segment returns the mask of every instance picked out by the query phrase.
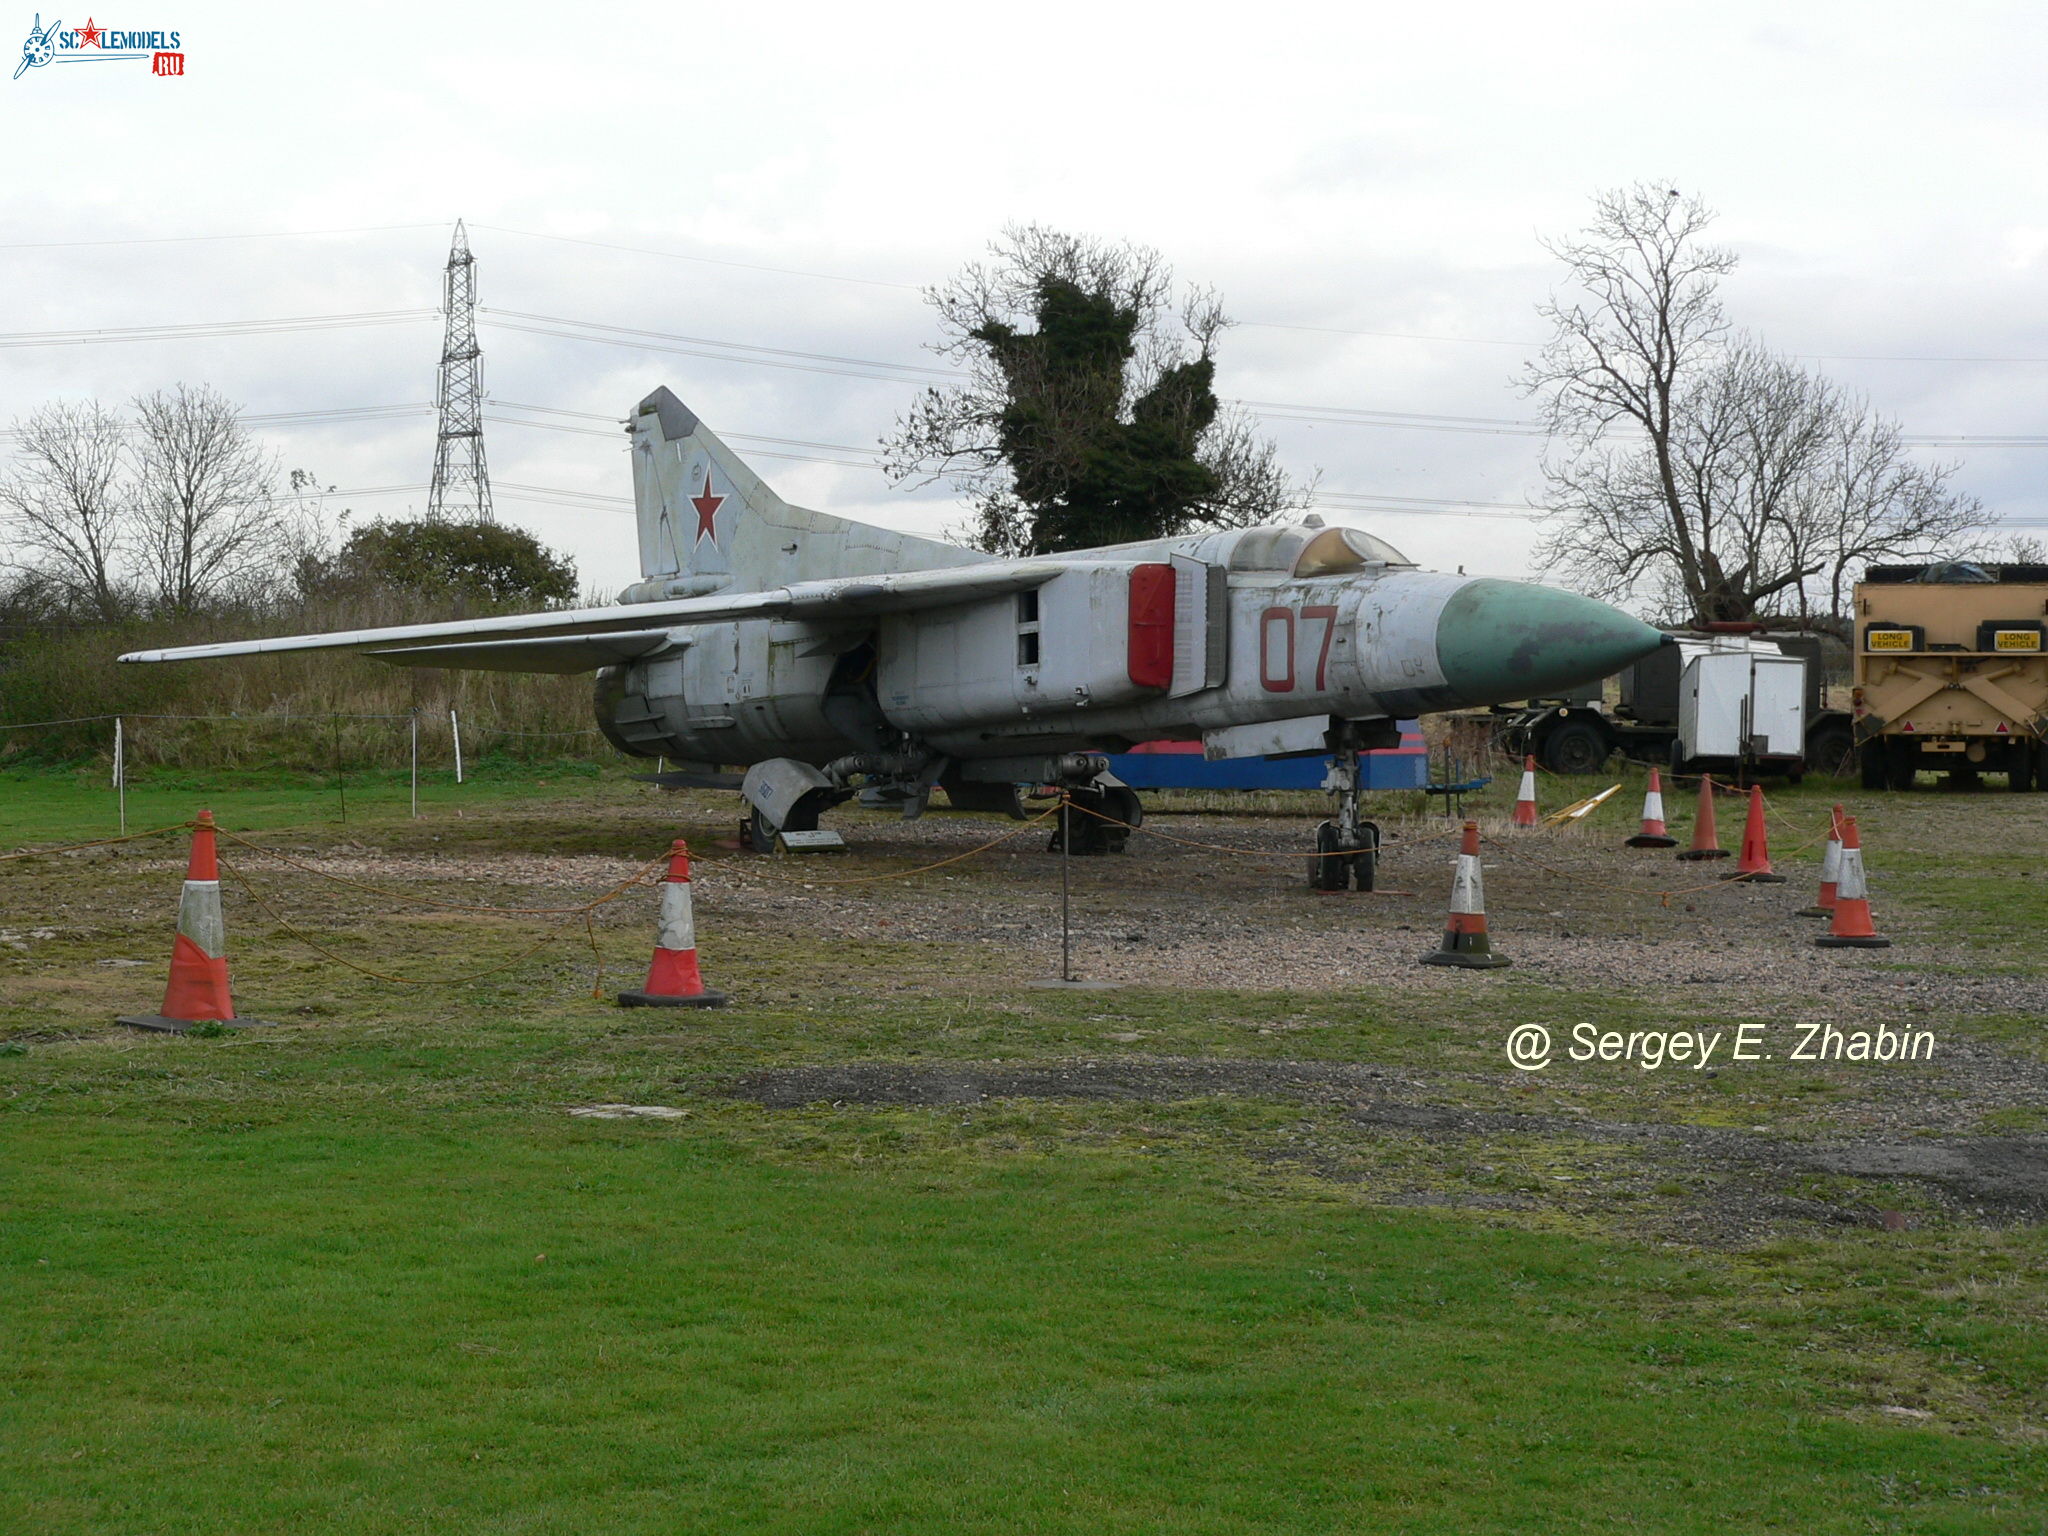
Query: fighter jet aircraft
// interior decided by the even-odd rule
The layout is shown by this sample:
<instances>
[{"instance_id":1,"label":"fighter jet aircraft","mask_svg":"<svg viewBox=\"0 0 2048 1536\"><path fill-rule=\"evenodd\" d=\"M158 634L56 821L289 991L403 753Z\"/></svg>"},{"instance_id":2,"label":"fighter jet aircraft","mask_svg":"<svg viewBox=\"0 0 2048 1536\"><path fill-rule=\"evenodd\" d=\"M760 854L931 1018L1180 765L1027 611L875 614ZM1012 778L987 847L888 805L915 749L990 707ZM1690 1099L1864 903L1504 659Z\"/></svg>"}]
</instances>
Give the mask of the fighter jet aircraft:
<instances>
[{"instance_id":1,"label":"fighter jet aircraft","mask_svg":"<svg viewBox=\"0 0 2048 1536\"><path fill-rule=\"evenodd\" d=\"M612 606L133 652L127 663L344 648L403 665L596 674L596 723L621 752L678 763L668 782L723 784L741 766L748 840L765 852L853 796L918 816L937 786L961 807L1021 814L1022 791L1062 785L1084 812L1055 836L1077 852L1113 847L1141 814L1136 795L1109 776L1104 755L1150 739L1201 740L1209 757L1330 753L1337 813L1318 833L1317 884L1370 886L1379 833L1360 813L1357 753L1397 742L1397 717L1553 694L1614 672L1665 642L1661 632L1602 603L1542 585L1424 572L1374 535L1319 520L1210 532L1047 557L1002 558L793 506L783 501L666 387L642 400L628 423L643 577Z\"/></svg>"}]
</instances>

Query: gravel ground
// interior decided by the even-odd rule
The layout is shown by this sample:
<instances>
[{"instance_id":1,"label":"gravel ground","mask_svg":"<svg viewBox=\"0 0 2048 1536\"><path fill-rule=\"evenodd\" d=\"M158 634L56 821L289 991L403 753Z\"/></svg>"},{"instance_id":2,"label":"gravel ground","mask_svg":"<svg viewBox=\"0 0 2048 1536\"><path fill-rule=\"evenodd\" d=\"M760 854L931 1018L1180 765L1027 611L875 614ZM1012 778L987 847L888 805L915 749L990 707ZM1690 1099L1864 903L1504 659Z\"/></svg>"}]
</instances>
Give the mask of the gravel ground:
<instances>
[{"instance_id":1,"label":"gravel ground","mask_svg":"<svg viewBox=\"0 0 2048 1536\"><path fill-rule=\"evenodd\" d=\"M1889 950L1823 950L1812 944L1825 923L1795 914L1813 900L1811 864L1792 864L1788 884L1748 885L1716 879L1725 865L1681 865L1667 852L1628 850L1588 835L1489 827L1483 855L1493 947L1514 961L1512 969L1482 975L1417 964L1442 934L1454 844L1439 818L1390 827L1377 893L1319 893L1307 889L1299 818L1167 817L1149 825L1182 843L1140 836L1126 855L1072 860L1073 951L1077 975L1143 985L1325 990L1368 984L1379 990L1458 995L1503 976L1579 991L1679 988L1679 1009L1711 1008L1717 1014L1855 1021L1879 1012L1895 1020L1921 1015L2048 1015L2048 977L1988 969L1894 900L1878 863L1872 897ZM751 929L786 928L825 941L874 938L996 947L1020 977L1058 966L1059 861L1036 826L969 860L899 879L894 874L958 854L1015 828L1009 823L937 815L910 827L884 821L851 829L852 855L763 860L717 847L700 850L694 892L704 930L731 919ZM345 847L338 852L295 851L323 869L377 886L419 881L448 899L554 905L594 896L634 871L625 861L597 856L478 853L418 855ZM639 920L631 896L608 910L608 919ZM253 873L277 866L246 851L237 857ZM1244 850L1221 854L1186 842Z\"/></svg>"}]
</instances>

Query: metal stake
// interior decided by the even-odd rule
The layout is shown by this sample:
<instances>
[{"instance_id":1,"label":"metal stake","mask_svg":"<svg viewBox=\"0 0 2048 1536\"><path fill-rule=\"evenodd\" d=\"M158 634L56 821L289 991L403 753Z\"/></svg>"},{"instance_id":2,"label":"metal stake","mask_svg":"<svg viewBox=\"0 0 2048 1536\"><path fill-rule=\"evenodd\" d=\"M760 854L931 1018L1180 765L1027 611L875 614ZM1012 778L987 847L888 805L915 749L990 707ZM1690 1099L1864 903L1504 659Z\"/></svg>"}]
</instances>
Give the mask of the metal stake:
<instances>
[{"instance_id":1,"label":"metal stake","mask_svg":"<svg viewBox=\"0 0 2048 1536\"><path fill-rule=\"evenodd\" d=\"M449 713L454 753L455 782L459 785L463 783L463 771L462 748L458 716L455 708L451 707Z\"/></svg>"},{"instance_id":2,"label":"metal stake","mask_svg":"<svg viewBox=\"0 0 2048 1536\"><path fill-rule=\"evenodd\" d=\"M1061 839L1062 953L1062 982L1072 983L1070 929L1070 866L1072 825L1071 812L1071 797L1063 797L1060 814Z\"/></svg>"},{"instance_id":3,"label":"metal stake","mask_svg":"<svg viewBox=\"0 0 2048 1536\"><path fill-rule=\"evenodd\" d=\"M409 717L410 751L410 779L411 815L412 819L418 819L419 814L418 795L418 741L419 723L416 709Z\"/></svg>"},{"instance_id":4,"label":"metal stake","mask_svg":"<svg viewBox=\"0 0 2048 1536\"><path fill-rule=\"evenodd\" d=\"M1077 979L1073 972L1071 942L1071 843L1075 809L1071 796L1063 792L1057 812L1061 882L1061 972L1058 978L1033 979L1027 985L1044 988L1073 988L1079 990L1110 990L1122 984L1110 981Z\"/></svg>"},{"instance_id":5,"label":"metal stake","mask_svg":"<svg viewBox=\"0 0 2048 1536\"><path fill-rule=\"evenodd\" d=\"M339 724L340 715L330 715L334 762L335 781L340 805L340 819L345 826L347 820L345 786L342 774L341 740Z\"/></svg>"},{"instance_id":6,"label":"metal stake","mask_svg":"<svg viewBox=\"0 0 2048 1536\"><path fill-rule=\"evenodd\" d=\"M127 824L125 806L125 742L124 723L121 717L116 717L114 724L114 753L113 786L116 790L121 835L125 836Z\"/></svg>"}]
</instances>

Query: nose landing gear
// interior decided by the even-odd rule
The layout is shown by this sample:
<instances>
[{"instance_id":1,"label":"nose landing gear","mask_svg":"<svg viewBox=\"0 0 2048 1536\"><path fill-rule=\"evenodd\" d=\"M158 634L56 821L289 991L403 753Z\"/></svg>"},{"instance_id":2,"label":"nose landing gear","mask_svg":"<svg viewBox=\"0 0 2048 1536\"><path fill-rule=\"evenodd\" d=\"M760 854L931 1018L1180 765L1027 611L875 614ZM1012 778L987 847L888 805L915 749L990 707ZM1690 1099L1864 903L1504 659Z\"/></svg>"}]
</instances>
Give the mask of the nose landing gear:
<instances>
[{"instance_id":1,"label":"nose landing gear","mask_svg":"<svg viewBox=\"0 0 2048 1536\"><path fill-rule=\"evenodd\" d=\"M1381 835L1378 825L1363 816L1360 751L1346 748L1335 753L1322 787L1336 795L1335 817L1320 824L1316 835L1316 856L1310 859L1308 882L1312 890L1341 891L1355 886L1360 891L1374 891Z\"/></svg>"}]
</instances>

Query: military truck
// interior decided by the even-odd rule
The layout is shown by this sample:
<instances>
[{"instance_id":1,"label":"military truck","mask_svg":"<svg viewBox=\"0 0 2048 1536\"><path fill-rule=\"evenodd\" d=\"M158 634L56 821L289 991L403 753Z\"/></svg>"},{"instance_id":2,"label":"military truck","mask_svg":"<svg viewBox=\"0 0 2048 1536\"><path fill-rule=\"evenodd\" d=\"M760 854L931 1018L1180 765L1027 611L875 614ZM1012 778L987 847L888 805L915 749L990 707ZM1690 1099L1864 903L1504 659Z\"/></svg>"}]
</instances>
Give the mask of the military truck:
<instances>
[{"instance_id":1,"label":"military truck","mask_svg":"<svg viewBox=\"0 0 2048 1536\"><path fill-rule=\"evenodd\" d=\"M1807 771L1835 774L1853 771L1853 739L1850 713L1825 706L1821 636L1800 632L1767 633L1760 624L1726 624L1703 630L1672 630L1673 642L1619 673L1619 698L1610 706L1603 683L1592 683L1570 694L1495 707L1497 743L1510 756L1534 755L1550 771L1562 774L1596 774L1614 753L1688 772L1781 774L1796 782Z\"/></svg>"},{"instance_id":2,"label":"military truck","mask_svg":"<svg viewBox=\"0 0 2048 1536\"><path fill-rule=\"evenodd\" d=\"M1909 789L1923 770L1947 775L1951 784L1973 784L1983 772L2003 773L2012 791L2038 790L2048 769L2048 586L2048 565L1955 562L1871 567L1854 590L1855 649L1852 706L1863 784L1872 789Z\"/></svg>"}]
</instances>

